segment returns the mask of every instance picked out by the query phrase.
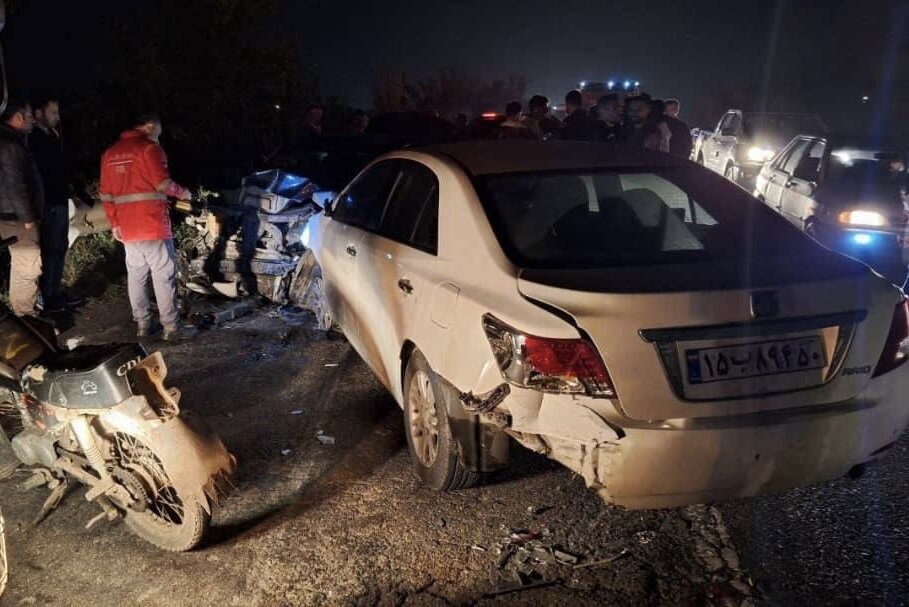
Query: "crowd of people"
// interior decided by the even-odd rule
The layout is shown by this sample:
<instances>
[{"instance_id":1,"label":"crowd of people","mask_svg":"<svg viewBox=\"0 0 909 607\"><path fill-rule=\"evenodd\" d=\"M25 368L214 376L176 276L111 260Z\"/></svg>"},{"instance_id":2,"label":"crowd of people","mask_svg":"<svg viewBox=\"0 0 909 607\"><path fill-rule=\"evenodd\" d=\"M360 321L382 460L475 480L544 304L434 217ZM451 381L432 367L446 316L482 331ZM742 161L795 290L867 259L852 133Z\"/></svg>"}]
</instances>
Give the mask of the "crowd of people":
<instances>
[{"instance_id":1,"label":"crowd of people","mask_svg":"<svg viewBox=\"0 0 909 607\"><path fill-rule=\"evenodd\" d=\"M69 199L91 206L91 199L74 182L68 150L61 135L59 99L46 97L33 103L20 99L10 99L0 121L0 237L17 239L9 246L10 260L9 306L17 316L37 317L78 305L81 299L66 295L62 287L64 262L69 246ZM124 245L130 302L139 337L149 335L163 329L164 340L180 340L194 337L195 328L180 323L176 302L176 261L168 198L191 198L191 192L170 179L166 154L158 143L162 128L161 119L152 113L139 116L101 158L99 194L115 238ZM160 323L152 318L150 290L154 292Z\"/></svg>"},{"instance_id":2,"label":"crowd of people","mask_svg":"<svg viewBox=\"0 0 909 607\"><path fill-rule=\"evenodd\" d=\"M693 144L689 127L679 117L681 105L678 99L658 100L644 94L624 98L616 93L605 94L590 109L584 108L582 92L573 89L565 97L565 118L561 121L551 113L549 100L539 94L528 101L528 111L524 114L521 102L513 101L506 105L504 120L499 124L497 136L502 139L559 139L608 143L630 149L649 149L688 158Z\"/></svg>"}]
</instances>

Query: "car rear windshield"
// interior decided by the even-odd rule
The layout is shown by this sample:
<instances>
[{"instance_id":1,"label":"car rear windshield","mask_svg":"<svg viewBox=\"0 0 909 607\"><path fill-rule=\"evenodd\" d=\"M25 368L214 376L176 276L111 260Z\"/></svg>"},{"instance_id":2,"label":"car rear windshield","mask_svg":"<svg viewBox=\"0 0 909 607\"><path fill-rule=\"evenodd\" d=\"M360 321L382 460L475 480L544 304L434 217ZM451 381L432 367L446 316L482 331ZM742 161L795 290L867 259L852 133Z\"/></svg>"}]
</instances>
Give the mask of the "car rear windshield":
<instances>
[{"instance_id":1,"label":"car rear windshield","mask_svg":"<svg viewBox=\"0 0 909 607\"><path fill-rule=\"evenodd\" d=\"M477 188L491 224L504 251L516 265L526 268L600 268L633 265L694 263L706 261L741 259L756 255L786 255L797 261L801 252L817 247L809 239L783 219L737 186L698 167L682 167L648 171L624 171L605 170L570 172L524 173L484 176L476 180Z\"/></svg>"},{"instance_id":2,"label":"car rear windshield","mask_svg":"<svg viewBox=\"0 0 909 607\"><path fill-rule=\"evenodd\" d=\"M841 147L831 150L827 179L839 183L853 183L871 187L876 187L890 185L897 187L905 187L907 178L906 167L907 160L904 154L898 151L889 151L852 147Z\"/></svg>"}]
</instances>

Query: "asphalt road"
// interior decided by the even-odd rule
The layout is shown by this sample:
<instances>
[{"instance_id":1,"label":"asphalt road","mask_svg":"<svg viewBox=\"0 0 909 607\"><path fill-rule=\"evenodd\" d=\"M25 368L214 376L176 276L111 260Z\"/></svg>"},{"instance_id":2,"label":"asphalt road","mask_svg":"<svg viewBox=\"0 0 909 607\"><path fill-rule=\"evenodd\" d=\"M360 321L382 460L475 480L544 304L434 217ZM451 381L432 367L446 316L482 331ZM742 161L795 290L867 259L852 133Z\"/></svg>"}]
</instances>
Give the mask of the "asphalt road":
<instances>
[{"instance_id":1,"label":"asphalt road","mask_svg":"<svg viewBox=\"0 0 909 607\"><path fill-rule=\"evenodd\" d=\"M596 605L901 604L909 594L909 544L905 514L907 443L905 439L866 478L714 507L698 506L669 511L631 512L603 504L579 479L553 462L514 446L511 467L480 488L442 495L421 487L409 466L400 411L345 342L286 322L270 308L202 334L192 344L160 346L170 369L169 382L183 390L183 407L206 417L240 461L234 489L215 510L213 533L203 548L187 554L166 554L134 537L118 522L83 529L96 510L77 489L37 528L29 525L47 493L43 489L21 492L17 487L24 475L0 483L0 505L8 520L11 564L10 586L0 605L436 605L457 604ZM116 295L83 308L75 327L62 336L97 343L130 338L126 303ZM319 431L336 441L326 446L315 438Z\"/></svg>"}]
</instances>

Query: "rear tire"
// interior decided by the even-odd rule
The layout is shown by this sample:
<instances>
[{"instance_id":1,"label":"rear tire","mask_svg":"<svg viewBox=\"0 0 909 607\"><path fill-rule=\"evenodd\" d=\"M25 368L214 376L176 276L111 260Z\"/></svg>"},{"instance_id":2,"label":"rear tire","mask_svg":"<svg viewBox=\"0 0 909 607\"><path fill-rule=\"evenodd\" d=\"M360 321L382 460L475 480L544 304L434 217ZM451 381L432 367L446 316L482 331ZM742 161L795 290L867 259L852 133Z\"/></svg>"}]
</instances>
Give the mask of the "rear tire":
<instances>
[{"instance_id":1,"label":"rear tire","mask_svg":"<svg viewBox=\"0 0 909 607\"><path fill-rule=\"evenodd\" d=\"M208 530L210 515L194 497L180 494L172 481L173 473L165 468L160 460L139 437L118 432L114 437L114 451L117 466L132 480L126 486L132 493L142 491L146 497L143 511L130 508L124 508L124 517L127 527L138 536L161 549L174 552L188 551L198 545Z\"/></svg>"},{"instance_id":2,"label":"rear tire","mask_svg":"<svg viewBox=\"0 0 909 607\"><path fill-rule=\"evenodd\" d=\"M480 473L469 471L464 465L459 455L457 443L453 436L444 398L443 388L438 378L420 352L416 350L409 359L404 377L404 420L407 442L414 469L424 484L437 491L449 491L467 488L476 485L480 478Z\"/></svg>"}]
</instances>

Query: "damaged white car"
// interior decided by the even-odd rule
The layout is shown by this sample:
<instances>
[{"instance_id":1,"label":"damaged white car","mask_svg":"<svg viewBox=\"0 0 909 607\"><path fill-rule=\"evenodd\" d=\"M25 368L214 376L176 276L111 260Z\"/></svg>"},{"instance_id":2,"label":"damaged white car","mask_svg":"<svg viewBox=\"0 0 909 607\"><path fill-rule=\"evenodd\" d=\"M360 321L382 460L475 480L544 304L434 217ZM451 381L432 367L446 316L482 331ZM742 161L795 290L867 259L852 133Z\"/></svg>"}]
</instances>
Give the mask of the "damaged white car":
<instances>
[{"instance_id":1,"label":"damaged white car","mask_svg":"<svg viewBox=\"0 0 909 607\"><path fill-rule=\"evenodd\" d=\"M754 495L840 477L876 458L895 442L909 421L909 378L906 371L907 308L902 293L859 263L821 247L742 190L692 163L656 153L627 154L586 143L489 141L448 144L386 154L372 163L320 214L311 219L304 238L309 247L308 284L323 326L337 325L403 408L407 439L417 473L431 488L458 489L507 464L509 436L577 472L607 501L631 508L656 508Z\"/></svg>"}]
</instances>

